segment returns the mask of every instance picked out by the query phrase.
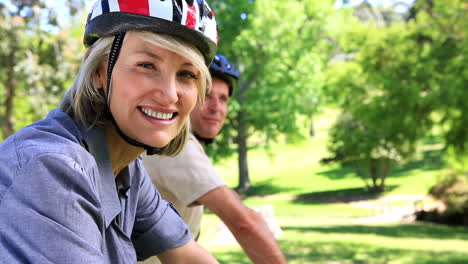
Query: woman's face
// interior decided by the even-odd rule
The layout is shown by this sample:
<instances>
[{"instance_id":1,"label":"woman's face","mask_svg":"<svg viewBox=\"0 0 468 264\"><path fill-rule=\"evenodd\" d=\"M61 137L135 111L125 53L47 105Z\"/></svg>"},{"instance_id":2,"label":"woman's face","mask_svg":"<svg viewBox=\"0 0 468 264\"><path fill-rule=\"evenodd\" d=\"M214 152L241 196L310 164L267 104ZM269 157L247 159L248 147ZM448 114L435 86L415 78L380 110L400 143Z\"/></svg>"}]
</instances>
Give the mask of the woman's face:
<instances>
[{"instance_id":1,"label":"woman's face","mask_svg":"<svg viewBox=\"0 0 468 264\"><path fill-rule=\"evenodd\" d=\"M155 147L162 147L168 144L180 131L196 103L198 94L197 81L200 71L187 59L167 50L155 46L145 41L136 34L129 31L123 44L112 74L112 89L110 101L110 108L113 116L120 129L128 136L142 143ZM107 77L107 61L101 64L97 74L100 87L106 87Z\"/></svg>"}]
</instances>

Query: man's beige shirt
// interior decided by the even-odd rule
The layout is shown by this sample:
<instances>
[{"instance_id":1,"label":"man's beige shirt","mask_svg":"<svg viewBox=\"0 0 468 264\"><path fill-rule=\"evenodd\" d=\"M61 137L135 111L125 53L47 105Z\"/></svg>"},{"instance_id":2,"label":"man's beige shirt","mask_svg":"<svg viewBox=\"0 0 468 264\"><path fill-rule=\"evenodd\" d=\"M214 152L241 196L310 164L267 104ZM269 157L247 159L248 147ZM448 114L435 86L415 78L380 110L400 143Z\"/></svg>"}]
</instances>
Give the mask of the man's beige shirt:
<instances>
[{"instance_id":1,"label":"man's beige shirt","mask_svg":"<svg viewBox=\"0 0 468 264\"><path fill-rule=\"evenodd\" d=\"M201 145L192 134L190 140L180 154L174 157L154 155L144 157L144 164L154 184L165 200L171 201L183 219L189 227L194 238L200 233L200 225L203 213L203 206L196 203L196 200L208 192L226 184L216 172L212 164ZM158 263L156 256L144 262L145 264L154 263Z\"/></svg>"}]
</instances>

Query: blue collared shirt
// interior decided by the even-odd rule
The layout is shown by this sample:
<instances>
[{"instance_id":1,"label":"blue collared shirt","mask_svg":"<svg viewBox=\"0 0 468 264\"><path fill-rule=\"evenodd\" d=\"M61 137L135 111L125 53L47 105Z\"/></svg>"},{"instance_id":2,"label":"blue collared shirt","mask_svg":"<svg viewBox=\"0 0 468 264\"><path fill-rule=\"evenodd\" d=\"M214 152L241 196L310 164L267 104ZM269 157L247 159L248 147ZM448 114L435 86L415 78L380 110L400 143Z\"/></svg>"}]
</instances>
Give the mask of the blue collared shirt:
<instances>
[{"instance_id":1,"label":"blue collared shirt","mask_svg":"<svg viewBox=\"0 0 468 264\"><path fill-rule=\"evenodd\" d=\"M135 263L137 259L142 259L185 244L191 239L190 231L177 214L169 203L162 199L147 174L140 158L133 162L115 178L112 171L103 128L97 127L87 130L77 124L66 114L59 110L52 110L47 118L23 129L11 136L0 145L0 263L84 263L88 264L103 263Z\"/></svg>"}]
</instances>

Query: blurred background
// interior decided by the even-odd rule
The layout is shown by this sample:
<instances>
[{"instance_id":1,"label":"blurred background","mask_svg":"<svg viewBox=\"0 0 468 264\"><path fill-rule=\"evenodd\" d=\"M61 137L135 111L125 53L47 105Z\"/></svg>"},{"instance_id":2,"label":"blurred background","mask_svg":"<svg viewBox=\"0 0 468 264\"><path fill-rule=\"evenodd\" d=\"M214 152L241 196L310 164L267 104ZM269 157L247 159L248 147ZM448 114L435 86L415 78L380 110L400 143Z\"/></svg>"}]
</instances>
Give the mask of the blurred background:
<instances>
[{"instance_id":1,"label":"blurred background","mask_svg":"<svg viewBox=\"0 0 468 264\"><path fill-rule=\"evenodd\" d=\"M219 51L236 64L241 71L241 79L230 103L228 121L222 133L208 149L217 169L230 186L238 191L247 205L258 209L267 218L290 263L468 263L468 113L468 0L384 0L378 1L346 0L210 0L219 24ZM82 42L84 23L91 1L77 0L1 0L0 5L0 142L19 129L44 117L48 111L56 107L62 95L73 82L84 53ZM248 259L213 213L206 212L200 242L223 263L249 263Z\"/></svg>"}]
</instances>

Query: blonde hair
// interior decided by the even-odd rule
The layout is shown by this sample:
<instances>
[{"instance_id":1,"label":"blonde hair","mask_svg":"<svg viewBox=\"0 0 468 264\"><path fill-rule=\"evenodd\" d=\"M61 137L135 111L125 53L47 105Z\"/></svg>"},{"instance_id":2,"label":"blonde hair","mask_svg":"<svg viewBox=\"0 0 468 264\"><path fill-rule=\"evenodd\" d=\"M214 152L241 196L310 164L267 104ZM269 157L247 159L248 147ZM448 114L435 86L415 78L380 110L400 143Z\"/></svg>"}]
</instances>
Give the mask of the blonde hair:
<instances>
[{"instance_id":1,"label":"blonde hair","mask_svg":"<svg viewBox=\"0 0 468 264\"><path fill-rule=\"evenodd\" d=\"M108 59L114 36L97 40L88 50L76 79L70 90L64 96L60 105L60 109L70 115L76 121L90 128L96 125L100 126L112 119L107 110L106 112L107 102L106 97L103 87L96 87L95 83L96 73L101 63ZM199 50L195 46L168 35L148 32L134 31L138 37L151 44L170 51L190 60L200 73L197 80L198 96L200 103L204 102L205 95L211 88L212 79L203 57ZM189 139L190 131L190 117L186 121L178 135L165 146L158 154L162 155L173 156L178 154L183 148Z\"/></svg>"}]
</instances>

